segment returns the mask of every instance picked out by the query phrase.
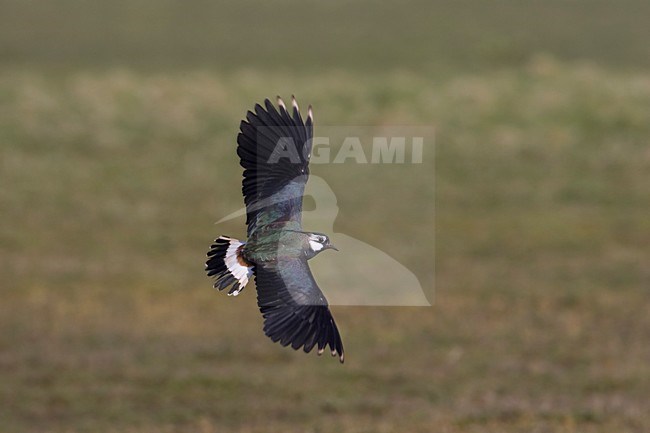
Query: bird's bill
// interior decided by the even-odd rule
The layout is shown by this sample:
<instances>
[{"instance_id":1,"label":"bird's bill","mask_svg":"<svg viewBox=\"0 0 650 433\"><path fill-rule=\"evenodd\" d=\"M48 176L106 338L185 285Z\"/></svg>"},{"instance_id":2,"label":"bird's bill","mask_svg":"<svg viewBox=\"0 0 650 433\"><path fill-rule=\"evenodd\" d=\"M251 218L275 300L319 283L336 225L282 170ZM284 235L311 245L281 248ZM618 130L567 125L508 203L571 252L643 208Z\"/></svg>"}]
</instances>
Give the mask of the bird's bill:
<instances>
[{"instance_id":1,"label":"bird's bill","mask_svg":"<svg viewBox=\"0 0 650 433\"><path fill-rule=\"evenodd\" d=\"M339 251L338 248L337 248L332 244L330 243L325 246L325 249L332 249L336 251Z\"/></svg>"}]
</instances>

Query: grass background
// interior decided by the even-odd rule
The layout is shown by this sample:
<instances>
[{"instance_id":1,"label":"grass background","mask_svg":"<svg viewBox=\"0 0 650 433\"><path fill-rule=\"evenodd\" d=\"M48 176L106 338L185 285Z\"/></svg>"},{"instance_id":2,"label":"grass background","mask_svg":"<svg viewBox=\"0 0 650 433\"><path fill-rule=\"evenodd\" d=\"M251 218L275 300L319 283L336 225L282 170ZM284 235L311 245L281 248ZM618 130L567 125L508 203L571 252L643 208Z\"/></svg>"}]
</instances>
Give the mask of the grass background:
<instances>
[{"instance_id":1,"label":"grass background","mask_svg":"<svg viewBox=\"0 0 650 433\"><path fill-rule=\"evenodd\" d=\"M25 2L0 0L0 432L329 432L638 432L650 430L650 298L650 201L650 58L647 2L566 1L426 2L272 2L72 1ZM332 125L435 125L436 159L425 156L423 166L316 166L313 170L333 187L340 209L335 230L365 240L409 265L435 303L434 308L333 308L347 348L346 365L284 349L264 338L252 287L236 300L216 295L201 271L206 247L219 230L242 236L241 220L215 228L213 221L241 206L240 173L233 145L240 117L263 97L294 94L315 106L317 123ZM432 267L435 210L435 273Z\"/></svg>"}]
</instances>

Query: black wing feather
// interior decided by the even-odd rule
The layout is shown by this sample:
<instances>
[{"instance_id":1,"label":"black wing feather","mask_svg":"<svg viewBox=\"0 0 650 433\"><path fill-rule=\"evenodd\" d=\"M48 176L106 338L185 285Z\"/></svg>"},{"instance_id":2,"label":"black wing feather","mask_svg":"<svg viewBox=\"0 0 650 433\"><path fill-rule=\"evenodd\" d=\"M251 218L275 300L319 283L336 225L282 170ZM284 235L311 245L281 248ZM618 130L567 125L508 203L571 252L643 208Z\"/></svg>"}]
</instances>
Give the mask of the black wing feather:
<instances>
[{"instance_id":1,"label":"black wing feather","mask_svg":"<svg viewBox=\"0 0 650 433\"><path fill-rule=\"evenodd\" d=\"M309 159L311 152L313 129L311 117L305 123L295 106L292 117L282 105L277 110L267 98L263 106L256 104L253 112L249 111L240 125L240 132L237 138L240 163L244 170L242 189L247 210L247 223L249 236L259 227L277 222L296 222L300 227L302 207L302 198L309 173ZM290 158L285 154L273 161L274 152L282 151L278 143L293 143L295 152L289 152L298 158Z\"/></svg>"},{"instance_id":2,"label":"black wing feather","mask_svg":"<svg viewBox=\"0 0 650 433\"><path fill-rule=\"evenodd\" d=\"M344 349L338 329L329 309L327 301L316 283L305 259L299 258L285 258L274 262L256 266L255 270L258 304L264 318L264 332L273 341L297 350L301 348L308 353L317 345L320 354L328 344L333 355L338 355L342 363L344 359Z\"/></svg>"}]
</instances>

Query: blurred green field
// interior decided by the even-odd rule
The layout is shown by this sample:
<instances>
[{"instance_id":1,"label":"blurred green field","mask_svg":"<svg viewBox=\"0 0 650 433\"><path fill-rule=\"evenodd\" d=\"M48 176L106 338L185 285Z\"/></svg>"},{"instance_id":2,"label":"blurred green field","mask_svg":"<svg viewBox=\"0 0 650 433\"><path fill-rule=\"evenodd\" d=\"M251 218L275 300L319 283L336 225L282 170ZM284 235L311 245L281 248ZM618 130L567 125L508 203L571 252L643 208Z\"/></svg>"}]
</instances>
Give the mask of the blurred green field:
<instances>
[{"instance_id":1,"label":"blurred green field","mask_svg":"<svg viewBox=\"0 0 650 433\"><path fill-rule=\"evenodd\" d=\"M635 69L650 67L649 29L650 3L644 0L624 0L617 2L606 0L499 0L487 2L472 0L412 0L379 2L371 0L295 1L223 0L219 1L197 0L115 0L108 2L93 0L54 0L42 1L0 0L0 56L5 64L67 70L79 67L99 69L117 64L146 70L204 67L238 71L241 67L309 72L336 69L369 73L384 70L415 70L446 75L463 71L525 65L537 52L549 52L561 59L588 59L619 68Z\"/></svg>"},{"instance_id":2,"label":"blurred green field","mask_svg":"<svg viewBox=\"0 0 650 433\"><path fill-rule=\"evenodd\" d=\"M497 2L494 7L474 2L414 3L409 10L366 2L307 3L288 12L251 2L215 6L208 2L117 2L104 4L59 0L41 4L0 0L0 433L27 432L631 432L650 431L650 145L650 77L644 2L632 0L625 8L606 2ZM241 207L240 175L234 142L240 119L253 103L269 96L294 94L314 106L317 125L434 125L436 130L435 158L428 147L419 166L319 165L312 169L335 190L340 211L334 228L384 250L416 272L433 308L332 307L346 346L346 364L281 348L263 336L252 284L236 300L214 292L202 269L208 243L219 233L244 236L241 219L215 227L212 222ZM275 33L257 47L258 40L277 25L287 32ZM399 24L398 33L367 31ZM251 9L261 25L246 28Z\"/></svg>"}]
</instances>

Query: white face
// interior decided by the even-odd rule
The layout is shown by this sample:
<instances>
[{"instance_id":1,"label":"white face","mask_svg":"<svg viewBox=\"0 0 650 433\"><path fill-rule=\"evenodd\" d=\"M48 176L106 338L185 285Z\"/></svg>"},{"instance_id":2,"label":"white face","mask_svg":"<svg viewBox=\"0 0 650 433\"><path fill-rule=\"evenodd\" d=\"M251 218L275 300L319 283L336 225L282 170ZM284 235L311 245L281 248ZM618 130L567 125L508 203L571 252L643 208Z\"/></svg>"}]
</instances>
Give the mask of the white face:
<instances>
[{"instance_id":1,"label":"white face","mask_svg":"<svg viewBox=\"0 0 650 433\"><path fill-rule=\"evenodd\" d=\"M309 243L310 247L314 252L318 252L322 250L327 242L327 237L320 235L311 234L309 238Z\"/></svg>"}]
</instances>

